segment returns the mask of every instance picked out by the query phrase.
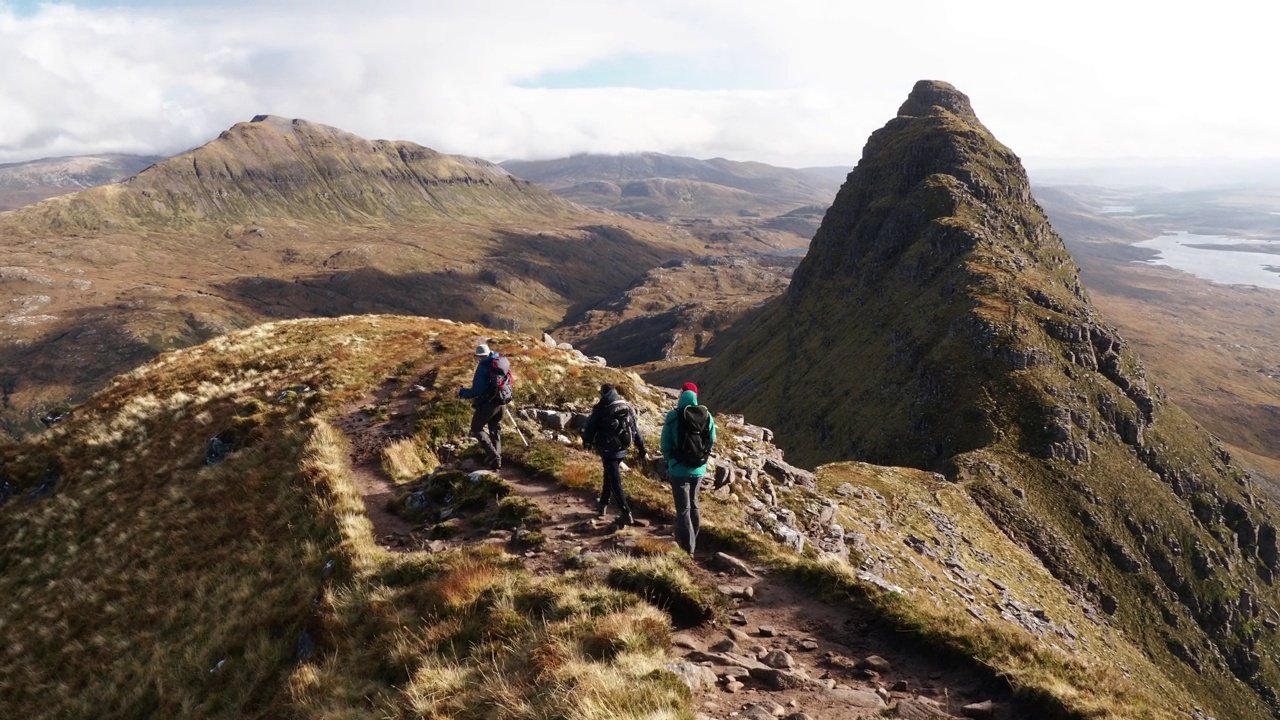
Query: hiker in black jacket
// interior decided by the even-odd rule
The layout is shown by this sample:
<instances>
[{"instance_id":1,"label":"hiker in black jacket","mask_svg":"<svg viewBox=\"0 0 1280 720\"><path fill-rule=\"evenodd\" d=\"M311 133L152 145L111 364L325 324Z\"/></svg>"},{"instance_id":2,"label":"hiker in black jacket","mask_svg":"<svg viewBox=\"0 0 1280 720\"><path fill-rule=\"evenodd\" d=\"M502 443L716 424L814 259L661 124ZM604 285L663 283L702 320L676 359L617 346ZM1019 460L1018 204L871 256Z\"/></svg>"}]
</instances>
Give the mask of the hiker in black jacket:
<instances>
[{"instance_id":1,"label":"hiker in black jacket","mask_svg":"<svg viewBox=\"0 0 1280 720\"><path fill-rule=\"evenodd\" d=\"M643 438L638 430L636 414L631 405L623 400L613 385L606 383L601 386L601 398L595 406L584 427L582 434L584 448L595 450L601 458L604 478L600 497L597 503L597 515L604 516L611 497L616 497L621 513L619 523L626 525L634 524L634 517L628 503L622 483L620 463L627 457L633 444L643 458L647 456Z\"/></svg>"}]
</instances>

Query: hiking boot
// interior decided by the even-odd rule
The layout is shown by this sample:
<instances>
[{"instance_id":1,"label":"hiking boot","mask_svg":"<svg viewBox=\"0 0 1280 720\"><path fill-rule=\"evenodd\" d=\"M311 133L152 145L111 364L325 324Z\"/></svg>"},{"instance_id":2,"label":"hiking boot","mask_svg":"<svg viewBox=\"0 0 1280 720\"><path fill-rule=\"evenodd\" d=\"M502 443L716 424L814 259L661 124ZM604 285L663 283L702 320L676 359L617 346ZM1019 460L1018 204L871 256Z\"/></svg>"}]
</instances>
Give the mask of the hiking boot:
<instances>
[{"instance_id":1,"label":"hiking boot","mask_svg":"<svg viewBox=\"0 0 1280 720\"><path fill-rule=\"evenodd\" d=\"M619 524L625 526L631 526L635 525L635 519L632 513L628 512L622 515L619 519Z\"/></svg>"},{"instance_id":2,"label":"hiking boot","mask_svg":"<svg viewBox=\"0 0 1280 720\"><path fill-rule=\"evenodd\" d=\"M595 507L597 517L605 517L607 509L607 504L601 500L597 500Z\"/></svg>"},{"instance_id":3,"label":"hiking boot","mask_svg":"<svg viewBox=\"0 0 1280 720\"><path fill-rule=\"evenodd\" d=\"M495 456L487 459L487 465L494 470L499 470L502 465L502 460L501 456Z\"/></svg>"}]
</instances>

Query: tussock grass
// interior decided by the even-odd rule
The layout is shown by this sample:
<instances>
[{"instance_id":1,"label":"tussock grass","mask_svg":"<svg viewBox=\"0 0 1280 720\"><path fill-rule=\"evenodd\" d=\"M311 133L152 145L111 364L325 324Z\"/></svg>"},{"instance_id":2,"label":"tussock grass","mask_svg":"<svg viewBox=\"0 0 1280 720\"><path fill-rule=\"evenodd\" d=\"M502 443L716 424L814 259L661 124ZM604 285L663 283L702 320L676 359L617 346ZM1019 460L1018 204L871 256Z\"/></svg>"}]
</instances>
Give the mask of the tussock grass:
<instances>
[{"instance_id":1,"label":"tussock grass","mask_svg":"<svg viewBox=\"0 0 1280 720\"><path fill-rule=\"evenodd\" d=\"M439 460L431 450L412 438L407 438L389 444L382 452L382 467L389 477L397 484L413 481L434 470L440 464Z\"/></svg>"},{"instance_id":2,"label":"tussock grass","mask_svg":"<svg viewBox=\"0 0 1280 720\"><path fill-rule=\"evenodd\" d=\"M0 507L0 717L268 717L691 718L689 691L662 668L669 625L665 615L635 594L610 588L588 575L534 578L495 548L431 554L391 554L376 545L362 499L351 478L346 439L325 420L407 363L417 367L456 353L460 359L439 368L440 395L470 373L469 348L483 329L411 318L351 317L278 323L230 335L189 351L175 352L118 379L55 428L29 442L0 449L5 474L25 495L53 468L61 479L50 497ZM463 475L441 479L454 492L472 489L488 503L504 494L500 483L471 482ZM206 441L229 430L237 448L217 466L203 464ZM314 640L314 655L295 664L294 647L304 631ZM511 335L494 343L522 363L520 342ZM417 457L436 440L419 435ZM315 392L280 392L304 384Z\"/></svg>"},{"instance_id":3,"label":"tussock grass","mask_svg":"<svg viewBox=\"0 0 1280 720\"><path fill-rule=\"evenodd\" d=\"M691 578L685 565L687 559L671 554L663 554L622 559L612 565L606 580L612 587L636 593L655 605L667 611L679 627L691 627L705 623L720 614L724 608L723 599L713 590L699 585Z\"/></svg>"}]
</instances>

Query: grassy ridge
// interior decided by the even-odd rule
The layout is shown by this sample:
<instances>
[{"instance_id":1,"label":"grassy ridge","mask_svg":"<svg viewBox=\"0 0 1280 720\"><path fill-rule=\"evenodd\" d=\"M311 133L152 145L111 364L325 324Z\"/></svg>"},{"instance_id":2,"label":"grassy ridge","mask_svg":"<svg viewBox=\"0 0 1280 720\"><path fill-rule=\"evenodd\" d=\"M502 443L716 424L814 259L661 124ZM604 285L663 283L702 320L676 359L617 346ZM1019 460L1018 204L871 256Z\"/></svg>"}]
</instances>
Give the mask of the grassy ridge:
<instances>
[{"instance_id":1,"label":"grassy ridge","mask_svg":"<svg viewBox=\"0 0 1280 720\"><path fill-rule=\"evenodd\" d=\"M55 467L62 477L52 497L11 501L0 509L4 636L0 715L33 717L178 715L194 717L270 716L347 717L375 712L406 717L522 717L556 708L567 717L687 717L688 690L660 669L668 631L664 616L632 594L612 590L587 577L535 579L501 557L481 550L430 556L391 555L373 544L361 501L347 478L342 440L321 418L407 365L470 347L479 328L413 319L376 317L282 323L224 337L198 348L165 356L119 379L48 434L5 450L5 475L24 497ZM205 441L215 434L239 448L219 465L204 466ZM311 660L298 666L293 655L305 630L315 648ZM466 357L451 372L461 376L470 371ZM304 384L316 390L280 393Z\"/></svg>"},{"instance_id":2,"label":"grassy ridge","mask_svg":"<svg viewBox=\"0 0 1280 720\"><path fill-rule=\"evenodd\" d=\"M651 602L689 620L717 613L706 589L692 583L682 562L656 547L598 574L586 569L537 578L488 544L434 555L389 553L377 545L348 467L345 440L327 420L378 386L425 384L415 434L390 454L420 460L454 452L468 413L453 391L471 377L470 349L481 327L406 317L368 316L282 322L224 336L197 348L171 353L117 380L48 433L4 450L5 476L21 493L0 509L0 622L5 632L0 714L18 716L364 717L493 718L692 718L690 692L664 670L671 619ZM840 524L864 537L845 562L791 553L749 527L762 521L743 501L718 494L704 498L706 542L748 555L842 604L862 609L885 633L1008 681L1023 712L1063 718L1161 718L1192 702L1124 639L1092 619L1031 555L997 530L962 489L915 470L848 464L821 469L818 496L800 489L778 490L779 502L802 518L836 497ZM633 375L584 363L517 335L500 334L493 343L516 359L520 405L585 410L603 379L616 382L641 411L651 442L665 401ZM510 438L510 459L569 488L598 487L600 466L592 454L534 434L527 449ZM1037 607L1075 635L1037 636L992 608L1004 595L989 580L955 593L947 551L965 567L1004 585L1007 596ZM631 472L626 478L633 503L655 516L671 516L671 494L659 483ZM214 434L237 448L218 466L204 465L205 441ZM52 496L24 501L51 467L62 476ZM884 592L857 573L863 568L907 589L905 595ZM936 557L921 556L907 541L914 536L939 544ZM726 431L720 452L730 457L748 442ZM314 652L300 664L294 656L305 630Z\"/></svg>"}]
</instances>

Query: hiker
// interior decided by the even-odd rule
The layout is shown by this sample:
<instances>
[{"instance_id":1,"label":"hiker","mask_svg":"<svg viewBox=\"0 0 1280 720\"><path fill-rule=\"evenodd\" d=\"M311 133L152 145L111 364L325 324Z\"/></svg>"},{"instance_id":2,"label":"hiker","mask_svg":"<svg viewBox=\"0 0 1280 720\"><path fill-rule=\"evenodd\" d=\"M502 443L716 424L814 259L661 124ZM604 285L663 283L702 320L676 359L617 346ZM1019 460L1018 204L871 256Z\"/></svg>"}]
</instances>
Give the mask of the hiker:
<instances>
[{"instance_id":1,"label":"hiker","mask_svg":"<svg viewBox=\"0 0 1280 720\"><path fill-rule=\"evenodd\" d=\"M636 414L632 406L622 399L614 385L605 382L600 389L600 397L583 429L582 438L585 449L594 449L601 458L603 467L603 482L600 496L597 502L597 516L605 516L610 498L616 498L621 513L618 522L623 525L632 525L635 521L623 488L620 464L628 455L633 445L637 448L641 458L647 457L644 441L638 429Z\"/></svg>"},{"instance_id":2,"label":"hiker","mask_svg":"<svg viewBox=\"0 0 1280 720\"><path fill-rule=\"evenodd\" d=\"M683 386L676 408L666 414L661 437L661 450L667 464L668 478L671 485L677 514L675 524L676 538L679 546L692 557L700 524L698 493L701 480L706 473L708 460L716 439L715 423L708 409L698 404L696 384L687 383Z\"/></svg>"},{"instance_id":3,"label":"hiker","mask_svg":"<svg viewBox=\"0 0 1280 720\"><path fill-rule=\"evenodd\" d=\"M487 344L481 343L474 348L478 362L471 387L458 389L458 396L472 400L474 409L470 431L486 454L484 463L496 470L501 468L501 440L500 425L505 405L512 398L512 379L509 360L495 351L491 351Z\"/></svg>"}]
</instances>

